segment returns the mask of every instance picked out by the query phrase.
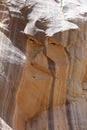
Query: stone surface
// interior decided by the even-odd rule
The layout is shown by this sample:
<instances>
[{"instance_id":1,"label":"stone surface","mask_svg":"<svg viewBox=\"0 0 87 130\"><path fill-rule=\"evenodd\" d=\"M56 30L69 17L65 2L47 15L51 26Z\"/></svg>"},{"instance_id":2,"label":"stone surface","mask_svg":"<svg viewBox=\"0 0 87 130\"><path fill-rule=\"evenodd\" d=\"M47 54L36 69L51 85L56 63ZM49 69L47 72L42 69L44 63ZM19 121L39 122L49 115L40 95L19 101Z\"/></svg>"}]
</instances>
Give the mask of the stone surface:
<instances>
[{"instance_id":1,"label":"stone surface","mask_svg":"<svg viewBox=\"0 0 87 130\"><path fill-rule=\"evenodd\" d=\"M42 0L18 0L20 1L12 0L1 0L0 3L0 118L0 130L12 130L10 129L18 130L87 130L87 74L86 76L87 70L87 0L82 0L74 1L70 2L69 0L50 0L46 1Z\"/></svg>"}]
</instances>

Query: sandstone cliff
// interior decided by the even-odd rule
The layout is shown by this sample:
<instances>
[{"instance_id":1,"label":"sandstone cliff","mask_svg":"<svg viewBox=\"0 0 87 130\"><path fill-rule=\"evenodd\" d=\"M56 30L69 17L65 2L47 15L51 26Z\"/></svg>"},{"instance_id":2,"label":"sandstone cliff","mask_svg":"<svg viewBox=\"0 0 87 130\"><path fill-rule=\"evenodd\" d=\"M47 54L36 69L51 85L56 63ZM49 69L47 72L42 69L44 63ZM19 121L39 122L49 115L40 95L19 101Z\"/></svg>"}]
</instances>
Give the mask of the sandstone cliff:
<instances>
[{"instance_id":1,"label":"sandstone cliff","mask_svg":"<svg viewBox=\"0 0 87 130\"><path fill-rule=\"evenodd\" d=\"M87 74L86 76L87 70L87 7L87 0L78 0L77 2L74 0L71 2L68 0L46 0L48 1L40 0L1 0L0 3L0 130L12 130L10 129L18 130L87 130Z\"/></svg>"}]
</instances>

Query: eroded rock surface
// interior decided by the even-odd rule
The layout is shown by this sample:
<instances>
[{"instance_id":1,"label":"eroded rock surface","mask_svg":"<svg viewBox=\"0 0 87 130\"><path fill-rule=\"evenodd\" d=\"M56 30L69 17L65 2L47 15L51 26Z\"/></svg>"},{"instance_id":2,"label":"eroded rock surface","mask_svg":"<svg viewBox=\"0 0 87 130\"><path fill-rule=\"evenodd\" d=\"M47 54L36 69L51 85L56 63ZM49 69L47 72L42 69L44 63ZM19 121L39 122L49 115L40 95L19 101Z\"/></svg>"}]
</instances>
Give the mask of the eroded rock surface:
<instances>
[{"instance_id":1,"label":"eroded rock surface","mask_svg":"<svg viewBox=\"0 0 87 130\"><path fill-rule=\"evenodd\" d=\"M87 70L87 7L86 9L87 4L86 0L73 1L71 2L67 0L50 0L46 1L42 0L18 0L20 1L12 0L1 0L0 3L0 117L9 125L5 125L1 119L0 124L0 130L10 130L11 128L15 130L87 130L87 78L86 74Z\"/></svg>"}]
</instances>

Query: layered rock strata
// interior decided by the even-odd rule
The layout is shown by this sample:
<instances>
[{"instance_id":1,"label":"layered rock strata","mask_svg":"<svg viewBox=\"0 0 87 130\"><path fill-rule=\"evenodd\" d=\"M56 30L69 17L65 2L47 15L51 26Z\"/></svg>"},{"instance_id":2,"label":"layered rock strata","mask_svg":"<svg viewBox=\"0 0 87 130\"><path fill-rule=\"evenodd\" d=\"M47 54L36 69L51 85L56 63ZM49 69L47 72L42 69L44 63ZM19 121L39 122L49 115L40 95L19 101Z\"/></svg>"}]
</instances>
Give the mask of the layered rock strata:
<instances>
[{"instance_id":1,"label":"layered rock strata","mask_svg":"<svg viewBox=\"0 0 87 130\"><path fill-rule=\"evenodd\" d=\"M27 1L19 0L19 2L15 0L2 0L0 3L0 117L11 127L2 127L5 125L0 120L0 128L6 130L12 128L15 130L87 130L87 95L87 87L86 89L87 82L87 78L86 74L87 70L87 34L86 9L82 10L82 13L81 10L84 4L85 0L80 3L78 2L75 4L74 2L68 3L64 1L61 4L61 1L48 1L44 2L43 0L38 2L37 0L31 1L33 0ZM74 16L75 14L73 8L80 10L80 14L78 12L75 17L69 15L69 11L73 11Z\"/></svg>"}]
</instances>

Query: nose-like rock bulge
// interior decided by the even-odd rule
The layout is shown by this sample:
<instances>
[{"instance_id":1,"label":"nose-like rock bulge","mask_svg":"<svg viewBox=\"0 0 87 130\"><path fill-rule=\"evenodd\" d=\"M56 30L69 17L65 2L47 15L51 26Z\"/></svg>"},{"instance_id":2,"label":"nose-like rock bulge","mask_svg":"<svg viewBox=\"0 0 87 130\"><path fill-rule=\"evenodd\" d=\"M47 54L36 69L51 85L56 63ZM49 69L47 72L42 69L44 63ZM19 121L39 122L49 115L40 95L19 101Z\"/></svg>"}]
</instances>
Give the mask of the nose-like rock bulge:
<instances>
[{"instance_id":1,"label":"nose-like rock bulge","mask_svg":"<svg viewBox=\"0 0 87 130\"><path fill-rule=\"evenodd\" d=\"M69 1L71 0L6 0L0 0L0 130L87 130L87 1L85 0Z\"/></svg>"}]
</instances>

